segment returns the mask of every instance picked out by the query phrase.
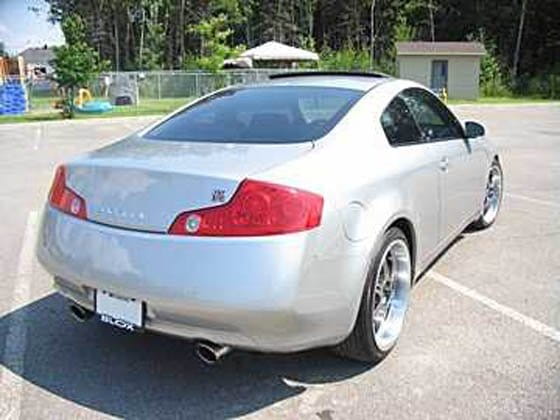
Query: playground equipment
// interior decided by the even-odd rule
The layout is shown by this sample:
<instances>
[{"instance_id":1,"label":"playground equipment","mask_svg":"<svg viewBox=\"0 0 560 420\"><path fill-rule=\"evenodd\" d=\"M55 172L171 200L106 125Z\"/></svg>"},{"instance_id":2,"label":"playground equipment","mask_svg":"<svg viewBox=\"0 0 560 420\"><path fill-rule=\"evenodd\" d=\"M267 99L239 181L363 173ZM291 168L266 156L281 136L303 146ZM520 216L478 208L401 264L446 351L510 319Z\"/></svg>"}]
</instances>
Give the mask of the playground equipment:
<instances>
[{"instance_id":1,"label":"playground equipment","mask_svg":"<svg viewBox=\"0 0 560 420\"><path fill-rule=\"evenodd\" d=\"M120 73L113 76L108 88L110 101L116 105L138 105L139 101L139 90L138 81L136 75L130 74L124 74Z\"/></svg>"},{"instance_id":2,"label":"playground equipment","mask_svg":"<svg viewBox=\"0 0 560 420\"><path fill-rule=\"evenodd\" d=\"M97 100L93 100L91 93L88 89L83 88L79 90L78 95L74 102L74 107L78 112L89 113L98 113L107 112L112 110L112 105L107 101Z\"/></svg>"},{"instance_id":3,"label":"playground equipment","mask_svg":"<svg viewBox=\"0 0 560 420\"><path fill-rule=\"evenodd\" d=\"M4 57L0 57L0 115L16 115L25 113L28 109L28 97L25 85L25 66L23 58L21 56L16 59L12 59Z\"/></svg>"},{"instance_id":4,"label":"playground equipment","mask_svg":"<svg viewBox=\"0 0 560 420\"><path fill-rule=\"evenodd\" d=\"M442 96L440 96L443 102L446 103L448 102L448 94L447 89L445 86L442 90L441 95Z\"/></svg>"}]
</instances>

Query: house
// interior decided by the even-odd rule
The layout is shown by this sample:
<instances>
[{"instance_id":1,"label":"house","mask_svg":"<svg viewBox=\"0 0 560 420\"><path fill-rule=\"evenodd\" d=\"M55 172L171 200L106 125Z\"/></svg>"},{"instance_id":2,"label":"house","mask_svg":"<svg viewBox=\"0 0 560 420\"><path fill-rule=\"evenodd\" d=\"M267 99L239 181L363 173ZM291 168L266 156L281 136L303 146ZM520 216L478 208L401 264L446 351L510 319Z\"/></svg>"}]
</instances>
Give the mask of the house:
<instances>
[{"instance_id":1,"label":"house","mask_svg":"<svg viewBox=\"0 0 560 420\"><path fill-rule=\"evenodd\" d=\"M476 42L398 42L396 46L397 52L397 62L399 77L415 81L428 87L439 94L445 89L450 99L477 99L479 94L480 60L486 53L483 45Z\"/></svg>"},{"instance_id":2,"label":"house","mask_svg":"<svg viewBox=\"0 0 560 420\"><path fill-rule=\"evenodd\" d=\"M55 58L53 48L46 46L35 48L36 47L27 48L18 55L24 58L25 65L26 63L27 74L37 77L41 77L52 73L53 69L50 63Z\"/></svg>"}]
</instances>

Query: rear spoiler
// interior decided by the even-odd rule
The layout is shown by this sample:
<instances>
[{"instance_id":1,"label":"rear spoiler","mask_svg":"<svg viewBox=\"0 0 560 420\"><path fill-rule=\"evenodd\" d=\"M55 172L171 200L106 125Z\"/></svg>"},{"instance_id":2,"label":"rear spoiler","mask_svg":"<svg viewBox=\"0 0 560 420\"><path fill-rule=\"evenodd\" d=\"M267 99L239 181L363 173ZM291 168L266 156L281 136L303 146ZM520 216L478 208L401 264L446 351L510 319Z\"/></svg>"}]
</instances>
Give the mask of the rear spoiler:
<instances>
[{"instance_id":1,"label":"rear spoiler","mask_svg":"<svg viewBox=\"0 0 560 420\"><path fill-rule=\"evenodd\" d=\"M393 77L385 73L377 72L369 72L347 71L303 71L297 72L287 72L269 75L269 79L273 80L278 79L296 77L302 77L325 76L350 76L361 77L384 78L391 78Z\"/></svg>"}]
</instances>

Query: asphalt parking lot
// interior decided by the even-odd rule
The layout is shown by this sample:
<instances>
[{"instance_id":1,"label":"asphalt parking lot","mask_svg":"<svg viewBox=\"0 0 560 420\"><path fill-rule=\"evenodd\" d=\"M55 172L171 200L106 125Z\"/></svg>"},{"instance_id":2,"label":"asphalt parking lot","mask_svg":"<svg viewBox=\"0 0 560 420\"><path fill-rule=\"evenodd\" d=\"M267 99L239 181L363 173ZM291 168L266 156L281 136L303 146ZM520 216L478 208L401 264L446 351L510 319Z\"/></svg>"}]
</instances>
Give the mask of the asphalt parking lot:
<instances>
[{"instance_id":1,"label":"asphalt parking lot","mask_svg":"<svg viewBox=\"0 0 560 420\"><path fill-rule=\"evenodd\" d=\"M489 231L463 234L439 259L416 287L405 330L397 348L386 360L374 368L342 360L323 350L281 356L234 352L216 367L206 367L193 354L192 344L177 339L149 334L130 335L93 321L82 325L71 320L64 300L53 293L50 278L34 259L34 246L39 216L56 164L75 155L113 141L127 133L148 123L152 118L0 125L0 356L0 418L44 419L49 418L224 418L229 417L335 419L358 418L498 418L560 419L560 105L465 107L455 109L461 117L482 121L501 152L507 186L500 218Z\"/></svg>"}]
</instances>

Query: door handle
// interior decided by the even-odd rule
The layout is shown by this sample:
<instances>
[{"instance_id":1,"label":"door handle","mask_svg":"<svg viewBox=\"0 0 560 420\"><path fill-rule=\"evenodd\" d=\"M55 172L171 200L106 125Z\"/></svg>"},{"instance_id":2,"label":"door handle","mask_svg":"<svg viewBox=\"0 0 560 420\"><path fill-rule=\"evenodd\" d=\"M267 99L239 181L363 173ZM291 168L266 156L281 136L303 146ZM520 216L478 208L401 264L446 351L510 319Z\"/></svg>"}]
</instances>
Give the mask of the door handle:
<instances>
[{"instance_id":1,"label":"door handle","mask_svg":"<svg viewBox=\"0 0 560 420\"><path fill-rule=\"evenodd\" d=\"M439 168L444 172L448 170L449 165L449 161L447 157L443 157L440 161L439 164Z\"/></svg>"}]
</instances>

